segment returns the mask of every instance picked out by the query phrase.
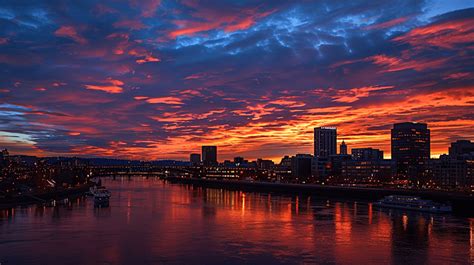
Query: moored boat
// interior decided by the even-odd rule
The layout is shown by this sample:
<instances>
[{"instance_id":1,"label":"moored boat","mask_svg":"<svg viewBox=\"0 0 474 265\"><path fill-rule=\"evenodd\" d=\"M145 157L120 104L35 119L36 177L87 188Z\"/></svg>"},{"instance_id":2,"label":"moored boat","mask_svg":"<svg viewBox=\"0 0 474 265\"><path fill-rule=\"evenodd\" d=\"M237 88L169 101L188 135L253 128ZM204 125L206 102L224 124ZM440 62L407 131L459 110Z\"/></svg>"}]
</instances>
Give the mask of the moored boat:
<instances>
[{"instance_id":1,"label":"moored boat","mask_svg":"<svg viewBox=\"0 0 474 265\"><path fill-rule=\"evenodd\" d=\"M105 206L105 207L109 205L109 200L111 196L111 193L104 187L98 187L92 190L91 191L91 192L94 197L94 202L95 206L97 206L101 207Z\"/></svg>"},{"instance_id":2,"label":"moored boat","mask_svg":"<svg viewBox=\"0 0 474 265\"><path fill-rule=\"evenodd\" d=\"M388 208L402 209L434 213L447 213L452 212L452 206L444 204L436 203L430 200L424 200L419 197L413 196L390 195L385 197L374 204L376 206Z\"/></svg>"}]
</instances>

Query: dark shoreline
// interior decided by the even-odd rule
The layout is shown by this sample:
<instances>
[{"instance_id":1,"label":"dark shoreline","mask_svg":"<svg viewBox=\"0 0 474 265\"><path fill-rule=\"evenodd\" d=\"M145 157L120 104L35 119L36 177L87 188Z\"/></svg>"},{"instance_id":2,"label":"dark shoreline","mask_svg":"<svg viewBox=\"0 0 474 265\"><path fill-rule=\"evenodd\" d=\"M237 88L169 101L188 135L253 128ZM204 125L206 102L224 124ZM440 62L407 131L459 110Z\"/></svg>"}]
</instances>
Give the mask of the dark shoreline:
<instances>
[{"instance_id":1,"label":"dark shoreline","mask_svg":"<svg viewBox=\"0 0 474 265\"><path fill-rule=\"evenodd\" d=\"M0 199L0 209L6 209L21 206L31 205L45 203L52 200L59 200L71 197L80 196L85 194L89 189L89 185L85 185L80 187L70 189L51 192L39 194L28 195L24 195L6 199Z\"/></svg>"},{"instance_id":2,"label":"dark shoreline","mask_svg":"<svg viewBox=\"0 0 474 265\"><path fill-rule=\"evenodd\" d=\"M164 179L172 183L179 183L211 188L223 188L233 190L238 190L254 192L272 192L309 195L318 195L328 197L333 197L357 199L361 199L371 201L375 201L389 195L395 194L400 195L420 196L425 199L429 199L440 202L449 202L453 208L453 213L465 216L474 216L474 195L463 194L441 191L411 190L403 189L366 188L356 187L326 186L321 185L303 184L274 183L266 182L256 182L237 180L217 180L190 178L168 177Z\"/></svg>"}]
</instances>

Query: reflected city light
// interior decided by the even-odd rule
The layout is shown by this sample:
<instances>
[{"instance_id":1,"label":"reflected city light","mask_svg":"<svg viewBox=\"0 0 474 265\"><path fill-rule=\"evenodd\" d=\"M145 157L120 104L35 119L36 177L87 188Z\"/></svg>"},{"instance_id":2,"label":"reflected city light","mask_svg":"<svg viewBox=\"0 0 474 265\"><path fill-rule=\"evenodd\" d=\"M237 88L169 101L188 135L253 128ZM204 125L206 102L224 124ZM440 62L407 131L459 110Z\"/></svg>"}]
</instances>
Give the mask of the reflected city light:
<instances>
[{"instance_id":1,"label":"reflected city light","mask_svg":"<svg viewBox=\"0 0 474 265\"><path fill-rule=\"evenodd\" d=\"M373 212L373 205L374 204L370 203L368 205L368 223L371 224L372 224Z\"/></svg>"},{"instance_id":2,"label":"reflected city light","mask_svg":"<svg viewBox=\"0 0 474 265\"><path fill-rule=\"evenodd\" d=\"M408 226L408 217L405 213L402 217L403 227L404 231L406 231Z\"/></svg>"},{"instance_id":3,"label":"reflected city light","mask_svg":"<svg viewBox=\"0 0 474 265\"><path fill-rule=\"evenodd\" d=\"M442 260L454 260L457 264L461 259L474 258L474 219L470 219L466 227L459 227L459 219L397 211L374 211L372 204L323 200L317 197L287 196L170 184L163 185L163 181L139 178L124 182L104 179L105 184L113 191L110 208L94 209L91 199L83 198L72 200L72 204L59 204L54 207L32 206L0 211L0 243L7 242L19 236L25 239L23 247L30 249L29 256L36 260L45 260L44 252L54 242L58 242L56 252L66 256L74 255L71 245L81 249L84 253L84 261L80 264L108 263L127 264L137 262L147 263L144 259L174 261L181 264L192 264L199 260L229 258L230 263L251 263L256 256L262 257L265 264L293 263L378 264L398 264L400 260L406 259L416 264L422 258L427 261ZM74 241L70 241L70 237L42 238L43 233L53 233L67 228L74 237ZM14 244L4 243L9 250L5 257L21 257L23 249ZM415 243L419 245L416 252L406 254L401 258L398 253ZM433 224L440 220L442 227L453 227L448 229L433 229ZM215 251L216 247L220 249L218 257ZM41 242L31 239L42 237ZM5 255L0 248L0 256ZM464 257L458 253L466 253Z\"/></svg>"},{"instance_id":4,"label":"reflected city light","mask_svg":"<svg viewBox=\"0 0 474 265\"><path fill-rule=\"evenodd\" d=\"M473 263L474 265L474 218L471 218L470 221L470 255L471 263Z\"/></svg>"}]
</instances>

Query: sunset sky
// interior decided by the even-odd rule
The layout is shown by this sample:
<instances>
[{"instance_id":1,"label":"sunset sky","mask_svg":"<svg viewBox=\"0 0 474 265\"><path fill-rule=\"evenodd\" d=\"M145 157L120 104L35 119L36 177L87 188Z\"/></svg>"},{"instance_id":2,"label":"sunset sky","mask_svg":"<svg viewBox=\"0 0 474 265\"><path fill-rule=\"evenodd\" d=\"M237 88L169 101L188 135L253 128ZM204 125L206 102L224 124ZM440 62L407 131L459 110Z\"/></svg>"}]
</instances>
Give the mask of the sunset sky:
<instances>
[{"instance_id":1,"label":"sunset sky","mask_svg":"<svg viewBox=\"0 0 474 265\"><path fill-rule=\"evenodd\" d=\"M406 121L427 122L431 131L432 156L446 153L449 143L458 139L474 139L474 0L431 1L397 0L375 1L227 1L169 0L49 1L13 1L2 1L0 12L0 148L8 148L12 153L43 156L66 155L144 159L187 159L190 152L199 152L202 144L219 145L219 160L240 156L252 159L261 157L278 160L284 155L312 152L314 126L338 126L338 142L345 140L349 147L379 147L390 158L390 129L393 123Z\"/></svg>"}]
</instances>

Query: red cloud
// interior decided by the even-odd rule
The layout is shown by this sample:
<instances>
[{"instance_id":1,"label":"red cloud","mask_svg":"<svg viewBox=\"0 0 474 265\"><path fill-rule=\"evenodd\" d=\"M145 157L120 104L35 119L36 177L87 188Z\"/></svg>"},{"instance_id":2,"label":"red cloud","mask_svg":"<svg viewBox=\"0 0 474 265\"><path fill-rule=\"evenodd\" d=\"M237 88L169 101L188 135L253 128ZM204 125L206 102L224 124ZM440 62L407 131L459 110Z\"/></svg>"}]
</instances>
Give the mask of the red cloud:
<instances>
[{"instance_id":1,"label":"red cloud","mask_svg":"<svg viewBox=\"0 0 474 265\"><path fill-rule=\"evenodd\" d=\"M396 41L408 43L416 47L426 47L432 46L450 49L459 44L471 43L474 38L474 19L470 18L456 21L451 21L434 24L414 29L406 34L394 39ZM474 49L473 44L469 48Z\"/></svg>"},{"instance_id":2,"label":"red cloud","mask_svg":"<svg viewBox=\"0 0 474 265\"><path fill-rule=\"evenodd\" d=\"M8 43L9 39L7 38L0 38L0 45L2 45Z\"/></svg>"},{"instance_id":3,"label":"red cloud","mask_svg":"<svg viewBox=\"0 0 474 265\"><path fill-rule=\"evenodd\" d=\"M224 30L227 32L231 32L240 30L244 30L250 28L255 22L255 20L251 17L250 17L243 19L243 20L233 24L225 27Z\"/></svg>"},{"instance_id":4,"label":"red cloud","mask_svg":"<svg viewBox=\"0 0 474 265\"><path fill-rule=\"evenodd\" d=\"M109 83L105 85L85 85L86 89L92 90L96 90L103 91L109 93L115 94L116 93L121 93L123 92L123 88L121 86L125 85L124 84L122 81L109 78L102 83Z\"/></svg>"},{"instance_id":5,"label":"red cloud","mask_svg":"<svg viewBox=\"0 0 474 265\"><path fill-rule=\"evenodd\" d=\"M247 15L243 17L238 15L231 14L220 16L213 11L205 10L195 16L202 18L206 22L185 21L179 20L174 23L183 28L169 32L170 37L175 38L181 36L189 36L193 35L197 33L211 30L216 29L222 29L226 32L230 32L247 29L254 25L256 20L267 16L273 12L273 11L261 13L257 13L253 10L246 10L241 13L247 13ZM209 21L209 17L216 17L211 21Z\"/></svg>"},{"instance_id":6,"label":"red cloud","mask_svg":"<svg viewBox=\"0 0 474 265\"><path fill-rule=\"evenodd\" d=\"M141 15L144 17L152 17L155 15L156 11L161 3L161 0L139 0L141 1L136 0L132 0L131 3L136 6L138 6L140 7L142 11Z\"/></svg>"},{"instance_id":7,"label":"red cloud","mask_svg":"<svg viewBox=\"0 0 474 265\"><path fill-rule=\"evenodd\" d=\"M134 30L138 30L146 28L146 24L145 26L140 20L124 20L113 23L115 24L112 25L117 28L128 28Z\"/></svg>"},{"instance_id":8,"label":"red cloud","mask_svg":"<svg viewBox=\"0 0 474 265\"><path fill-rule=\"evenodd\" d=\"M450 74L447 76L442 79L446 79L444 80L452 79L456 80L461 79L467 79L474 74L467 72L460 72L458 73L454 73Z\"/></svg>"},{"instance_id":9,"label":"red cloud","mask_svg":"<svg viewBox=\"0 0 474 265\"><path fill-rule=\"evenodd\" d=\"M73 40L78 43L82 44L86 44L87 42L87 40L78 33L76 29L72 26L62 26L57 30L56 30L54 34L59 37L64 37L69 38Z\"/></svg>"},{"instance_id":10,"label":"red cloud","mask_svg":"<svg viewBox=\"0 0 474 265\"><path fill-rule=\"evenodd\" d=\"M365 61L372 61L374 64L385 67L385 72L392 72L406 70L410 69L412 70L421 71L426 69L435 68L440 66L444 64L449 58L434 59L433 60L425 59L408 59L386 56L388 55L377 55L366 58Z\"/></svg>"}]
</instances>

